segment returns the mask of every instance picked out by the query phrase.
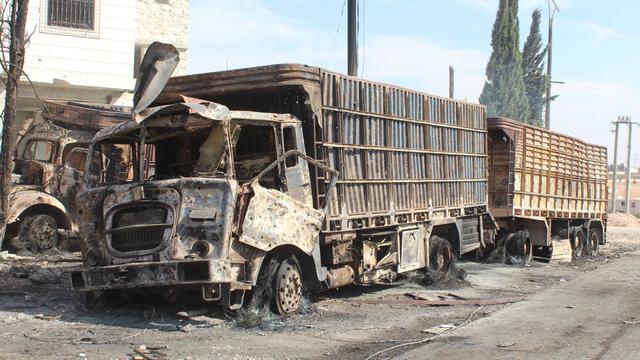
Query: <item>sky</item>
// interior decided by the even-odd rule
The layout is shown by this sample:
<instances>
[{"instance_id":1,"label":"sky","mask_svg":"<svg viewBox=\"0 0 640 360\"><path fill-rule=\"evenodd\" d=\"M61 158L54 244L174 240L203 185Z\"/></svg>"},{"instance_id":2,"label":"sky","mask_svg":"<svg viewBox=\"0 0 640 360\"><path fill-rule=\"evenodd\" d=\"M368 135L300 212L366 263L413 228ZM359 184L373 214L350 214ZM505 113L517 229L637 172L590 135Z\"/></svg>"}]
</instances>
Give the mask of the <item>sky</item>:
<instances>
[{"instance_id":1,"label":"sky","mask_svg":"<svg viewBox=\"0 0 640 360\"><path fill-rule=\"evenodd\" d=\"M485 80L485 67L491 51L490 38L499 0L360 0L360 77L392 84L442 96L448 96L448 69L451 64L455 68L456 98L477 103ZM640 1L620 0L605 2L593 0L556 0L560 10L554 17L552 78L565 84L554 84L552 94L560 95L551 107L551 129L580 138L588 142L607 146L612 160L613 148L612 121L624 114L640 123L640 75L637 64L640 57L640 23ZM190 0L190 18L187 73L198 73L279 63L301 63L346 73L346 0ZM546 45L548 10L545 0L520 0L519 18L521 48L529 31L532 13L537 7L543 11L542 36ZM619 163L626 155L626 127L621 127ZM632 150L632 166L640 165L640 146ZM640 135L640 127L634 127L635 139Z\"/></svg>"}]
</instances>

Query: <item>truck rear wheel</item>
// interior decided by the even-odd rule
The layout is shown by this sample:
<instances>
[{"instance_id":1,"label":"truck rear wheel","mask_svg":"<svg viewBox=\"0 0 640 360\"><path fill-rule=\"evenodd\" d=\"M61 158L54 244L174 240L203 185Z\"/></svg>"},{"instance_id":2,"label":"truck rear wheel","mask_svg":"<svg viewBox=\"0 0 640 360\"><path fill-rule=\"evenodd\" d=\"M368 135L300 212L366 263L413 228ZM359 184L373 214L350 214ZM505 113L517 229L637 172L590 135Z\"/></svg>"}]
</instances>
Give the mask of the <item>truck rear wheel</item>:
<instances>
[{"instance_id":1,"label":"truck rear wheel","mask_svg":"<svg viewBox=\"0 0 640 360\"><path fill-rule=\"evenodd\" d=\"M600 247L600 241L601 241L599 233L597 229L591 228L593 229L589 229L589 238L588 255L593 256L591 257L596 257L599 255Z\"/></svg>"},{"instance_id":2,"label":"truck rear wheel","mask_svg":"<svg viewBox=\"0 0 640 360\"><path fill-rule=\"evenodd\" d=\"M526 265L531 262L533 254L532 242L528 230L521 230L508 236L507 237L504 245L505 249L505 256L508 262L525 264Z\"/></svg>"},{"instance_id":3,"label":"truck rear wheel","mask_svg":"<svg viewBox=\"0 0 640 360\"><path fill-rule=\"evenodd\" d=\"M48 215L38 215L25 218L20 227L19 236L29 250L37 253L51 249L56 247L58 243L58 232L56 220L54 218Z\"/></svg>"},{"instance_id":4,"label":"truck rear wheel","mask_svg":"<svg viewBox=\"0 0 640 360\"><path fill-rule=\"evenodd\" d=\"M580 226L573 228L571 233L570 240L572 252L572 259L574 260L582 258L584 256L586 239L585 240L584 232Z\"/></svg>"},{"instance_id":5,"label":"truck rear wheel","mask_svg":"<svg viewBox=\"0 0 640 360\"><path fill-rule=\"evenodd\" d=\"M429 270L447 274L450 272L454 259L453 250L451 244L445 239L435 235L430 238L429 249L430 247L429 262Z\"/></svg>"}]
</instances>

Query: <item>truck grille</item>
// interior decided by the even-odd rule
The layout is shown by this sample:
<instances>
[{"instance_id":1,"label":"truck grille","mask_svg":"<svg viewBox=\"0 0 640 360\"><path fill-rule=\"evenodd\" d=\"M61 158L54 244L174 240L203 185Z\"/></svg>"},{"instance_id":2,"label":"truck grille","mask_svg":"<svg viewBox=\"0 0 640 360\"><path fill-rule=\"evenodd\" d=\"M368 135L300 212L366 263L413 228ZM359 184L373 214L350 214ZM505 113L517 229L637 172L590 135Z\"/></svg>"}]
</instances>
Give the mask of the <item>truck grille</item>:
<instances>
[{"instance_id":1,"label":"truck grille","mask_svg":"<svg viewBox=\"0 0 640 360\"><path fill-rule=\"evenodd\" d=\"M114 250L121 252L141 251L154 249L161 245L163 241L163 238L166 228L160 228L158 229L130 230L131 231L114 232L111 236L111 245Z\"/></svg>"},{"instance_id":2,"label":"truck grille","mask_svg":"<svg viewBox=\"0 0 640 360\"><path fill-rule=\"evenodd\" d=\"M147 202L145 203L135 203L117 210L108 216L106 228L111 249L119 253L120 256L127 256L126 253L139 254L142 252L152 253L159 249L171 236L172 229L174 222L174 212L170 207L162 203L154 202Z\"/></svg>"}]
</instances>

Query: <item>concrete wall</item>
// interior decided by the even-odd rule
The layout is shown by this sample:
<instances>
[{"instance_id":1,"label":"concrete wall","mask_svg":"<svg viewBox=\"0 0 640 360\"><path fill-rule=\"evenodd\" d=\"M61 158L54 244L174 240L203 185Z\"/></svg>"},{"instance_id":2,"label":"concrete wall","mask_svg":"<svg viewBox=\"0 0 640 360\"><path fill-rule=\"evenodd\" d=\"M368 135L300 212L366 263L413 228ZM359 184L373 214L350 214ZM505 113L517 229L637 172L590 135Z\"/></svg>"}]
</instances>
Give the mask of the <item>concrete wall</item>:
<instances>
[{"instance_id":1,"label":"concrete wall","mask_svg":"<svg viewBox=\"0 0 640 360\"><path fill-rule=\"evenodd\" d=\"M137 34L136 39L137 51L141 55L151 42L158 41L173 44L180 52L180 62L174 74L175 75L181 75L185 73L187 62L188 32L188 25L189 15L188 0L137 0L136 5L136 10L139 21L137 21Z\"/></svg>"}]
</instances>

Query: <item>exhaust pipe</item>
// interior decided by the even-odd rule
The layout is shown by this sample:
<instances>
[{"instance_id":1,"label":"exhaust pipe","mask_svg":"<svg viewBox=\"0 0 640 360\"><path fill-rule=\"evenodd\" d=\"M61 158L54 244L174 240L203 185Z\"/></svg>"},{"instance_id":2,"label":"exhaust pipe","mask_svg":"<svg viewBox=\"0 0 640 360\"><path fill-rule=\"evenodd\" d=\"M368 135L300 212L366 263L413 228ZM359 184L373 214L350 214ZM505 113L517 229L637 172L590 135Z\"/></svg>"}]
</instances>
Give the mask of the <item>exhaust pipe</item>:
<instances>
[{"instance_id":1,"label":"exhaust pipe","mask_svg":"<svg viewBox=\"0 0 640 360\"><path fill-rule=\"evenodd\" d=\"M327 286L327 290L336 288L348 285L355 281L355 272L351 266L346 265L335 269L331 269L327 271L327 276L325 281Z\"/></svg>"}]
</instances>

